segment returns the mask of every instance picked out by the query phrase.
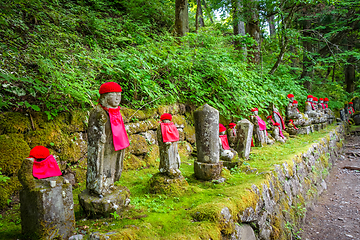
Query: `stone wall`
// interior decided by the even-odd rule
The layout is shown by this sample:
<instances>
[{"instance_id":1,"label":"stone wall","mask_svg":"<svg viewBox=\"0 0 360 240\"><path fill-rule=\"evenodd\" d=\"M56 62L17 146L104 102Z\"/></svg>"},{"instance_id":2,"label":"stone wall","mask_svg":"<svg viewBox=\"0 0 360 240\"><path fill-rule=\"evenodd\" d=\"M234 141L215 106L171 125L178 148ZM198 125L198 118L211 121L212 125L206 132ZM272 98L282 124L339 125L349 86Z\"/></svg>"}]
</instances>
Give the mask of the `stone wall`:
<instances>
[{"instance_id":1,"label":"stone wall","mask_svg":"<svg viewBox=\"0 0 360 240\"><path fill-rule=\"evenodd\" d=\"M7 205L7 201L12 194L20 190L21 186L17 178L17 173L20 168L23 159L27 157L31 148L40 145L47 147L57 160L61 169L68 179L72 179L72 184L76 184L80 182L85 184L87 159L87 137L86 133L89 111L62 112L52 120L48 120L47 114L36 112L29 113L11 112L0 113L0 168L3 175L11 178L5 182L0 182L0 209ZM124 163L125 170L138 169L150 166L158 166L159 154L156 136L156 130L159 125L159 121L160 115L167 112L173 114L173 121L179 130L180 136L179 150L181 155L186 155L192 152L195 141L195 131L193 125L193 119L189 108L182 104L173 104L175 105L163 106L154 109L142 110L137 111L132 109L122 108L121 110L130 142L130 146L127 150Z\"/></svg>"},{"instance_id":2,"label":"stone wall","mask_svg":"<svg viewBox=\"0 0 360 240\"><path fill-rule=\"evenodd\" d=\"M333 165L342 149L342 142L345 132L343 125L339 125L336 129L332 131L318 143L314 143L308 151L296 156L289 164L285 162L281 165L276 165L272 172L267 173L267 179L266 183L259 186L253 185L251 190L255 196L255 204L251 203L241 211L235 214L230 211L228 207L219 209L218 220L222 235L222 240L253 240L258 239L262 240L275 239L293 239L299 229L299 225L304 221L307 209L311 208L318 197L327 187L325 180L329 170Z\"/></svg>"}]
</instances>

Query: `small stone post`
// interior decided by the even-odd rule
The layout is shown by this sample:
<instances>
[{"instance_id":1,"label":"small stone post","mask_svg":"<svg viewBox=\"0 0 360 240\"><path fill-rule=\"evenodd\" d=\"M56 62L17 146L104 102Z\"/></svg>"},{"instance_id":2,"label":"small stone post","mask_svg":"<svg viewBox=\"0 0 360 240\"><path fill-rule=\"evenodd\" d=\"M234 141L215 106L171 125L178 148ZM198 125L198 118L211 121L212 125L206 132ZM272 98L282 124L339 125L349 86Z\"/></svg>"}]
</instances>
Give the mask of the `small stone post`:
<instances>
[{"instance_id":1,"label":"small stone post","mask_svg":"<svg viewBox=\"0 0 360 240\"><path fill-rule=\"evenodd\" d=\"M251 148L251 143L253 132L254 126L249 120L245 119L238 121L236 128L237 132L237 137L238 141L236 145L236 149L238 153L242 158L247 159L249 158L249 156Z\"/></svg>"},{"instance_id":2,"label":"small stone post","mask_svg":"<svg viewBox=\"0 0 360 240\"><path fill-rule=\"evenodd\" d=\"M222 162L219 162L219 145L218 141L219 137L219 111L206 104L197 109L194 113L195 127L196 143L197 151L197 162L195 159L194 165L194 169L195 175L198 179L207 180L211 180L220 178L222 167Z\"/></svg>"},{"instance_id":3,"label":"small stone post","mask_svg":"<svg viewBox=\"0 0 360 240\"><path fill-rule=\"evenodd\" d=\"M19 180L23 187L23 188L20 192L20 196L21 206L20 204L22 233L26 239L68 239L72 234L75 229L74 205L73 201L72 186L69 181L65 180L62 176L52 177L41 179L35 179L33 176L33 158L26 158L23 162L18 174Z\"/></svg>"}]
</instances>

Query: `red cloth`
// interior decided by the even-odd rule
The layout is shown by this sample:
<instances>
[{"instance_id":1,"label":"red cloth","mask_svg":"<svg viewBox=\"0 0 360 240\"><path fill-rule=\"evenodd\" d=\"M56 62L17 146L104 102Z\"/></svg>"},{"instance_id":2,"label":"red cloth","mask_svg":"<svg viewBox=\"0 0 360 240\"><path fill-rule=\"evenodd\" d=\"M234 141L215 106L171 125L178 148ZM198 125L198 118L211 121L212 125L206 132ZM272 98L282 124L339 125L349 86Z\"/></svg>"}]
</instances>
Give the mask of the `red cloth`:
<instances>
[{"instance_id":1,"label":"red cloth","mask_svg":"<svg viewBox=\"0 0 360 240\"><path fill-rule=\"evenodd\" d=\"M61 176L62 174L58 165L53 155L49 155L48 157L41 161L34 160L33 165L33 176L36 178L40 179L52 177L57 176Z\"/></svg>"},{"instance_id":2,"label":"red cloth","mask_svg":"<svg viewBox=\"0 0 360 240\"><path fill-rule=\"evenodd\" d=\"M103 109L107 111L109 114L110 118L111 128L113 135L113 142L115 151L121 150L126 148L130 145L126 130L125 129L124 123L120 112L120 107L116 108L109 108L103 107Z\"/></svg>"},{"instance_id":3,"label":"red cloth","mask_svg":"<svg viewBox=\"0 0 360 240\"><path fill-rule=\"evenodd\" d=\"M281 113L275 112L274 113L278 115L281 120L281 128L284 129L285 129L285 124L283 119L280 114Z\"/></svg>"},{"instance_id":4,"label":"red cloth","mask_svg":"<svg viewBox=\"0 0 360 240\"><path fill-rule=\"evenodd\" d=\"M29 156L30 157L37 159L44 159L50 155L50 153L48 149L46 147L42 146L38 145L40 146L36 146L32 149L31 150Z\"/></svg>"},{"instance_id":5,"label":"red cloth","mask_svg":"<svg viewBox=\"0 0 360 240\"><path fill-rule=\"evenodd\" d=\"M292 94L288 94L287 97L290 98L294 97L294 95Z\"/></svg>"},{"instance_id":6,"label":"red cloth","mask_svg":"<svg viewBox=\"0 0 360 240\"><path fill-rule=\"evenodd\" d=\"M293 122L293 120L291 118L289 121L291 125L293 125L296 130L298 129Z\"/></svg>"},{"instance_id":7,"label":"red cloth","mask_svg":"<svg viewBox=\"0 0 360 240\"><path fill-rule=\"evenodd\" d=\"M269 118L274 126L276 124L271 115L267 117L268 120Z\"/></svg>"},{"instance_id":8,"label":"red cloth","mask_svg":"<svg viewBox=\"0 0 360 240\"><path fill-rule=\"evenodd\" d=\"M298 102L299 101L295 100L291 103L294 104L298 104Z\"/></svg>"},{"instance_id":9,"label":"red cloth","mask_svg":"<svg viewBox=\"0 0 360 240\"><path fill-rule=\"evenodd\" d=\"M229 123L229 127L232 129L237 125L234 123Z\"/></svg>"},{"instance_id":10,"label":"red cloth","mask_svg":"<svg viewBox=\"0 0 360 240\"><path fill-rule=\"evenodd\" d=\"M251 147L254 147L253 139L252 137L251 143Z\"/></svg>"},{"instance_id":11,"label":"red cloth","mask_svg":"<svg viewBox=\"0 0 360 240\"><path fill-rule=\"evenodd\" d=\"M262 130L266 130L266 123L258 116L256 116L256 117L258 121L259 129Z\"/></svg>"},{"instance_id":12,"label":"red cloth","mask_svg":"<svg viewBox=\"0 0 360 240\"><path fill-rule=\"evenodd\" d=\"M121 86L117 83L113 82L109 82L105 83L100 86L99 93L102 94L112 92L122 92Z\"/></svg>"},{"instance_id":13,"label":"red cloth","mask_svg":"<svg viewBox=\"0 0 360 240\"><path fill-rule=\"evenodd\" d=\"M219 136L221 140L222 146L224 150L229 150L230 148L227 137L227 135L219 135Z\"/></svg>"},{"instance_id":14,"label":"red cloth","mask_svg":"<svg viewBox=\"0 0 360 240\"><path fill-rule=\"evenodd\" d=\"M326 107L327 108L328 108L328 104L326 103L324 103Z\"/></svg>"},{"instance_id":15,"label":"red cloth","mask_svg":"<svg viewBox=\"0 0 360 240\"><path fill-rule=\"evenodd\" d=\"M162 136L163 140L163 142L174 142L179 141L179 133L176 127L173 122L168 122L170 123L160 123L161 127Z\"/></svg>"},{"instance_id":16,"label":"red cloth","mask_svg":"<svg viewBox=\"0 0 360 240\"><path fill-rule=\"evenodd\" d=\"M258 111L258 108L253 108L252 107L251 112Z\"/></svg>"},{"instance_id":17,"label":"red cloth","mask_svg":"<svg viewBox=\"0 0 360 240\"><path fill-rule=\"evenodd\" d=\"M309 102L311 105L313 110L315 110L315 109L312 102L308 101L305 102Z\"/></svg>"},{"instance_id":18,"label":"red cloth","mask_svg":"<svg viewBox=\"0 0 360 240\"><path fill-rule=\"evenodd\" d=\"M226 127L222 124L219 124L219 133L226 131Z\"/></svg>"},{"instance_id":19,"label":"red cloth","mask_svg":"<svg viewBox=\"0 0 360 240\"><path fill-rule=\"evenodd\" d=\"M324 103L321 103L323 109L325 109Z\"/></svg>"},{"instance_id":20,"label":"red cloth","mask_svg":"<svg viewBox=\"0 0 360 240\"><path fill-rule=\"evenodd\" d=\"M328 98L324 98L324 101L329 101L329 99Z\"/></svg>"},{"instance_id":21,"label":"red cloth","mask_svg":"<svg viewBox=\"0 0 360 240\"><path fill-rule=\"evenodd\" d=\"M172 115L168 113L165 113L161 115L160 120L163 121L163 120L167 120L171 121L172 119Z\"/></svg>"}]
</instances>

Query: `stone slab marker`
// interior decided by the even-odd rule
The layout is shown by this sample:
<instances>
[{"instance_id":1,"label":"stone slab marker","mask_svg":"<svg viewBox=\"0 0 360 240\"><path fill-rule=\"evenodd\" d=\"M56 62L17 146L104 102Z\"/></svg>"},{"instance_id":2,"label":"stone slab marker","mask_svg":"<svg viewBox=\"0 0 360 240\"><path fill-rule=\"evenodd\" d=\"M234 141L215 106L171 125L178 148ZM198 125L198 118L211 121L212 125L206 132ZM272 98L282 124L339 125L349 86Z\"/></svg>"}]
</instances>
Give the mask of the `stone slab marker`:
<instances>
[{"instance_id":1,"label":"stone slab marker","mask_svg":"<svg viewBox=\"0 0 360 240\"><path fill-rule=\"evenodd\" d=\"M33 158L28 158L23 161L20 171L19 169L19 180L23 186L23 188L20 192L20 199L21 203L20 207L21 213L21 220L22 232L26 237L26 239L68 239L72 234L75 229L74 205L73 202L72 185L61 176L45 178L46 179L35 179L32 172L33 166Z\"/></svg>"},{"instance_id":2,"label":"stone slab marker","mask_svg":"<svg viewBox=\"0 0 360 240\"><path fill-rule=\"evenodd\" d=\"M222 162L219 162L219 145L218 141L219 137L219 111L206 104L194 111L195 129L196 140L197 154L197 162L195 159L194 165L194 169L195 175L198 179L207 180L217 179L220 178L222 167Z\"/></svg>"},{"instance_id":3,"label":"stone slab marker","mask_svg":"<svg viewBox=\"0 0 360 240\"><path fill-rule=\"evenodd\" d=\"M238 141L236 145L236 149L238 153L242 158L247 159L249 158L249 156L251 148L251 143L253 132L254 125L248 120L247 119L243 119L243 120L238 121L236 128L237 132L237 137Z\"/></svg>"}]
</instances>

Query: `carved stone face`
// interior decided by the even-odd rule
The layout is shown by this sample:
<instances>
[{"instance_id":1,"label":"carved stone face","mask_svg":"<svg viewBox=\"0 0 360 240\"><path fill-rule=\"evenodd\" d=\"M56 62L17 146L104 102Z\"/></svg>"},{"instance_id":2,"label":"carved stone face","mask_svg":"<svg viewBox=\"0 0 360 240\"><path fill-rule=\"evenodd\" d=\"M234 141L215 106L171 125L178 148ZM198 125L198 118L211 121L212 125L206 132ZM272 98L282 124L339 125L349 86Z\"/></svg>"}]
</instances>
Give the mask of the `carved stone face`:
<instances>
[{"instance_id":1,"label":"carved stone face","mask_svg":"<svg viewBox=\"0 0 360 240\"><path fill-rule=\"evenodd\" d=\"M307 101L312 102L313 99L311 98L307 98Z\"/></svg>"},{"instance_id":2,"label":"carved stone face","mask_svg":"<svg viewBox=\"0 0 360 240\"><path fill-rule=\"evenodd\" d=\"M289 100L290 104L291 103L294 101L294 97L290 97Z\"/></svg>"},{"instance_id":3,"label":"carved stone face","mask_svg":"<svg viewBox=\"0 0 360 240\"><path fill-rule=\"evenodd\" d=\"M323 100L320 100L319 103L323 103Z\"/></svg>"},{"instance_id":4,"label":"carved stone face","mask_svg":"<svg viewBox=\"0 0 360 240\"><path fill-rule=\"evenodd\" d=\"M166 119L161 122L165 123L169 123L171 121L167 119Z\"/></svg>"},{"instance_id":5,"label":"carved stone face","mask_svg":"<svg viewBox=\"0 0 360 240\"><path fill-rule=\"evenodd\" d=\"M100 103L103 107L112 108L117 108L119 105L121 101L121 92L112 92L110 93L106 93L101 95L100 98Z\"/></svg>"},{"instance_id":6,"label":"carved stone face","mask_svg":"<svg viewBox=\"0 0 360 240\"><path fill-rule=\"evenodd\" d=\"M293 104L293 105L296 109L298 106L297 102L296 104Z\"/></svg>"},{"instance_id":7,"label":"carved stone face","mask_svg":"<svg viewBox=\"0 0 360 240\"><path fill-rule=\"evenodd\" d=\"M258 111L255 111L253 112L255 116L258 116Z\"/></svg>"},{"instance_id":8,"label":"carved stone face","mask_svg":"<svg viewBox=\"0 0 360 240\"><path fill-rule=\"evenodd\" d=\"M221 132L220 131L219 135L225 135L225 131Z\"/></svg>"}]
</instances>

